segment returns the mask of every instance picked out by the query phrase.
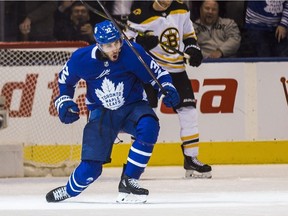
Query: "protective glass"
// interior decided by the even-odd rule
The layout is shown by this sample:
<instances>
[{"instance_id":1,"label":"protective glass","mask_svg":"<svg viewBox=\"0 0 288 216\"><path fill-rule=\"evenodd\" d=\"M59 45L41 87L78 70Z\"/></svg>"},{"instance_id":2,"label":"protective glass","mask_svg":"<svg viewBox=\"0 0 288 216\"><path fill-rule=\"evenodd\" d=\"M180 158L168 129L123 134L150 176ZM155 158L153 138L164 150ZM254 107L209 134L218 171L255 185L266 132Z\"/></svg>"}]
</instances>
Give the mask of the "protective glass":
<instances>
[{"instance_id":1,"label":"protective glass","mask_svg":"<svg viewBox=\"0 0 288 216\"><path fill-rule=\"evenodd\" d=\"M122 47L123 43L124 42L120 39L118 40L117 40L113 42L100 45L99 45L101 50L105 53L113 52L114 51L118 50Z\"/></svg>"}]
</instances>

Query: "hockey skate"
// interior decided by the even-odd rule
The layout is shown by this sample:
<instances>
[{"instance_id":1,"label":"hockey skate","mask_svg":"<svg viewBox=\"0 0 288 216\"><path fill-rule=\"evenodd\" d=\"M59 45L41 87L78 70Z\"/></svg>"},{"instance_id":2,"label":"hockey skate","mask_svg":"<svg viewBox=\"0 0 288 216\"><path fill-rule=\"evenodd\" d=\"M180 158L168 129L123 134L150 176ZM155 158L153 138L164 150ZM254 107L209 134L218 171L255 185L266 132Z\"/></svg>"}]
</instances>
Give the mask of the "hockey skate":
<instances>
[{"instance_id":1,"label":"hockey skate","mask_svg":"<svg viewBox=\"0 0 288 216\"><path fill-rule=\"evenodd\" d=\"M46 198L47 202L58 202L68 199L66 198L70 198L70 196L66 191L66 186L63 186L56 188L46 194Z\"/></svg>"},{"instance_id":2,"label":"hockey skate","mask_svg":"<svg viewBox=\"0 0 288 216\"><path fill-rule=\"evenodd\" d=\"M124 174L121 178L118 188L119 192L119 194L116 201L118 203L130 203L128 204L135 203L144 203L147 201L147 197L149 193L149 191L148 190L143 188L138 184L138 180L131 178L125 175Z\"/></svg>"},{"instance_id":3,"label":"hockey skate","mask_svg":"<svg viewBox=\"0 0 288 216\"><path fill-rule=\"evenodd\" d=\"M211 170L212 170L210 165L204 164L197 159L197 157L191 157L184 155L184 169L186 170L185 177L188 178L210 178L212 177Z\"/></svg>"}]
</instances>

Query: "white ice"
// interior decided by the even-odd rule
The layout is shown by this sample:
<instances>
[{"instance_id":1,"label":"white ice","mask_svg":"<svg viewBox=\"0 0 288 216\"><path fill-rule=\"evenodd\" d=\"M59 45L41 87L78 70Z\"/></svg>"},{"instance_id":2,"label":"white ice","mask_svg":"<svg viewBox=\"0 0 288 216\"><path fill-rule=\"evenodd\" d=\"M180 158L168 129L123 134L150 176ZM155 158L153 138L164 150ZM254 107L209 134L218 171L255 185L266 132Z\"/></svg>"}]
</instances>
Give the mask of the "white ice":
<instances>
[{"instance_id":1,"label":"white ice","mask_svg":"<svg viewBox=\"0 0 288 216\"><path fill-rule=\"evenodd\" d=\"M0 179L0 216L90 216L105 215L118 216L188 216L280 216L288 215L288 165L285 164L281 165L213 165L213 179L183 179L184 171L182 167L147 167L145 172L142 176L140 183L143 187L149 189L150 193L148 200L146 204L117 204L115 200L118 194L117 189L121 172L121 168L104 168L102 175L98 180L88 187L88 189L78 196L59 203L46 203L45 196L47 192L56 187L66 184L68 177L20 178L4 178Z\"/></svg>"}]
</instances>

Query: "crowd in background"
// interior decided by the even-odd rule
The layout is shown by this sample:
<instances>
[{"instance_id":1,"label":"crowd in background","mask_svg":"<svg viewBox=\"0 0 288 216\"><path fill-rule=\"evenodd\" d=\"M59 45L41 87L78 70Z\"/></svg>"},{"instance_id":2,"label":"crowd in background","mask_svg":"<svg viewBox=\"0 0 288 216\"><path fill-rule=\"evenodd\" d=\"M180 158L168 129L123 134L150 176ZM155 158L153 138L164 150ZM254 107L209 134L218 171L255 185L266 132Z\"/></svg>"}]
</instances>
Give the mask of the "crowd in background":
<instances>
[{"instance_id":1,"label":"crowd in background","mask_svg":"<svg viewBox=\"0 0 288 216\"><path fill-rule=\"evenodd\" d=\"M284 0L264 0L262 1L211 1L184 1L188 6L201 49L205 58L238 57L288 57L288 38L287 34L288 24L288 1ZM93 30L95 23L103 21L104 18L91 12L80 1L71 0L67 1L4 1L5 10L4 41L60 41L64 40L72 41L83 40L91 44L95 43L93 34ZM127 20L130 12L130 7L133 1L101 1L109 11L115 18L124 22ZM90 5L100 11L102 11L96 1L90 1ZM213 46L218 46L215 50Z\"/></svg>"}]
</instances>

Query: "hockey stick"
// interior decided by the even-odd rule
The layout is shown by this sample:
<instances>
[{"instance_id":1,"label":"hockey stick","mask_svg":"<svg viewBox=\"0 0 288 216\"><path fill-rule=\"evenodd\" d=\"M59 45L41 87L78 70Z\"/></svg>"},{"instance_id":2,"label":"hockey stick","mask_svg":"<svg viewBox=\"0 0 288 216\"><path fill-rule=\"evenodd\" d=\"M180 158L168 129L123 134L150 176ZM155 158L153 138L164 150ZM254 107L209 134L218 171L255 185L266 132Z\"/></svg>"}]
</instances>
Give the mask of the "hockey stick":
<instances>
[{"instance_id":1,"label":"hockey stick","mask_svg":"<svg viewBox=\"0 0 288 216\"><path fill-rule=\"evenodd\" d=\"M285 96L287 104L288 106L288 93L286 85L286 81L285 77L281 77L280 81L282 82ZM288 79L287 82L288 84Z\"/></svg>"},{"instance_id":2,"label":"hockey stick","mask_svg":"<svg viewBox=\"0 0 288 216\"><path fill-rule=\"evenodd\" d=\"M111 20L110 18L103 13L94 8L84 1L82 0L80 0L83 5L86 6L89 10L105 19ZM190 55L166 44L162 42L159 41L159 44L170 50L175 51L173 52L177 53L187 59L190 59ZM138 30L116 19L113 20L120 26L124 28L126 28L134 32L139 34L141 36L145 35L145 32Z\"/></svg>"},{"instance_id":3,"label":"hockey stick","mask_svg":"<svg viewBox=\"0 0 288 216\"><path fill-rule=\"evenodd\" d=\"M165 95L166 95L166 92L156 77L148 66L138 52L133 46L126 35L124 33L120 28L114 19L110 14L104 7L100 1L101 0L97 0L98 3L109 19L114 25L124 38L124 39L128 45L137 57L138 59L145 68L150 75L156 83L158 86L161 92Z\"/></svg>"}]
</instances>

